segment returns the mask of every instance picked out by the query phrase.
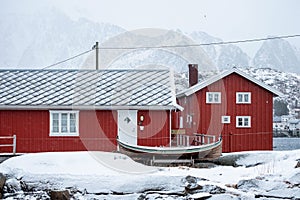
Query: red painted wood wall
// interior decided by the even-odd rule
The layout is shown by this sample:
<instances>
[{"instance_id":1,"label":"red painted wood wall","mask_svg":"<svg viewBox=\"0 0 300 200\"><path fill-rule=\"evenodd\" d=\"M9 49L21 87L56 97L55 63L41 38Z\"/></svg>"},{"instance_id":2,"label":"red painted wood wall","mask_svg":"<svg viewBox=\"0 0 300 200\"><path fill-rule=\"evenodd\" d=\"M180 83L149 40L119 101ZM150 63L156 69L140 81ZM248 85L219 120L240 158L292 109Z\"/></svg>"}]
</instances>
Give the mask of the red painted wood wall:
<instances>
[{"instance_id":1,"label":"red painted wood wall","mask_svg":"<svg viewBox=\"0 0 300 200\"><path fill-rule=\"evenodd\" d=\"M57 137L49 136L49 119L50 115L48 110L33 111L23 110L0 110L0 136L4 136L16 134L17 136L17 152L20 153L41 152L52 151L76 151L93 150L112 151L116 150L117 122L117 116L116 111L79 111L79 130L80 136L76 137ZM12 148L8 147L0 147L0 152L12 152Z\"/></svg>"},{"instance_id":2,"label":"red painted wood wall","mask_svg":"<svg viewBox=\"0 0 300 200\"><path fill-rule=\"evenodd\" d=\"M178 99L180 105L186 109L179 115L183 116L184 125L189 135L195 132L213 135L217 135L221 133L223 137L223 152L231 152L253 150L272 150L273 145L272 134L273 100L273 94L263 88L235 73L234 73L204 88L193 95L186 97L182 97ZM221 92L221 104L206 104L206 92ZM251 92L251 104L236 104L236 92ZM251 128L236 128L236 116L251 116ZM226 116L231 116L231 120L230 124L221 124L221 116ZM193 120L192 124L188 124L186 118L187 113L193 115Z\"/></svg>"},{"instance_id":3,"label":"red painted wood wall","mask_svg":"<svg viewBox=\"0 0 300 200\"><path fill-rule=\"evenodd\" d=\"M138 127L138 139L137 143L138 145L147 146L169 146L170 140L170 122L169 111L138 111L137 121ZM144 116L144 120L143 122L139 121L141 116ZM141 130L140 126L144 126L144 130Z\"/></svg>"}]
</instances>

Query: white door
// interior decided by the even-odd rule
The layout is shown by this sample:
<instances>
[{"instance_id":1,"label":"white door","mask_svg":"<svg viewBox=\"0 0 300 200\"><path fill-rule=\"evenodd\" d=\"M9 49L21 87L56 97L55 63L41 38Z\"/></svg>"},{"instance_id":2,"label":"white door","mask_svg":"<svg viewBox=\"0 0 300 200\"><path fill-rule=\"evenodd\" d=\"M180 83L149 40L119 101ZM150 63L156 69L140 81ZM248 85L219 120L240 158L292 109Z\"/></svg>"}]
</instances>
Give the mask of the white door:
<instances>
[{"instance_id":1,"label":"white door","mask_svg":"<svg viewBox=\"0 0 300 200\"><path fill-rule=\"evenodd\" d=\"M137 110L118 110L118 137L120 141L125 142L129 144L137 145Z\"/></svg>"}]
</instances>

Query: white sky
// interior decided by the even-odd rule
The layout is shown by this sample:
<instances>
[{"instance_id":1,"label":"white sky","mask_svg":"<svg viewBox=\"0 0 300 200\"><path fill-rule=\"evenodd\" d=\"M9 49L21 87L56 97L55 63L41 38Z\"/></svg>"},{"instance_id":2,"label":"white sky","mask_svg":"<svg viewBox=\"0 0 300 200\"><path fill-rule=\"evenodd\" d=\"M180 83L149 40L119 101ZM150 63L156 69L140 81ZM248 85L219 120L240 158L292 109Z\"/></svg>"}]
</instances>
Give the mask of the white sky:
<instances>
[{"instance_id":1,"label":"white sky","mask_svg":"<svg viewBox=\"0 0 300 200\"><path fill-rule=\"evenodd\" d=\"M203 31L213 36L221 38L225 41L232 40L248 39L271 36L300 34L300 28L299 24L300 14L300 1L296 0L146 0L52 0L25 0L21 1L17 0L0 0L1 4L0 13L31 13L43 7L50 7L54 6L62 10L74 19L82 17L99 22L106 22L118 25L128 30L144 28L180 29L185 32L198 31ZM288 40L299 48L300 46L300 38ZM252 44L246 44L250 47Z\"/></svg>"}]
</instances>

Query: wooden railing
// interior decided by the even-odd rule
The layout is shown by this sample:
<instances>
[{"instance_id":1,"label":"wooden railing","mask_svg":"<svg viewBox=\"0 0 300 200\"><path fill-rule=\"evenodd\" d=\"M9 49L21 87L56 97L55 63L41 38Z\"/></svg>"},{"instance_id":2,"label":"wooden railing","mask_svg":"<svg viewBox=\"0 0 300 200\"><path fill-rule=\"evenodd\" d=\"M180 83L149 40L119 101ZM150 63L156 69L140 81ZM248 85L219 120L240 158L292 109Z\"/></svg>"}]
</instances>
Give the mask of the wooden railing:
<instances>
[{"instance_id":1,"label":"wooden railing","mask_svg":"<svg viewBox=\"0 0 300 200\"><path fill-rule=\"evenodd\" d=\"M0 147L12 147L12 153L15 154L16 152L16 135L12 135L14 136L0 136ZM1 140L10 140L8 139L12 139L12 144L1 144Z\"/></svg>"},{"instance_id":2,"label":"wooden railing","mask_svg":"<svg viewBox=\"0 0 300 200\"><path fill-rule=\"evenodd\" d=\"M191 135L179 134L174 134L174 136L172 140L172 146L181 146L185 147L193 145L196 146L207 144L215 143L216 141L216 136L211 135L194 133L194 135L190 136Z\"/></svg>"}]
</instances>

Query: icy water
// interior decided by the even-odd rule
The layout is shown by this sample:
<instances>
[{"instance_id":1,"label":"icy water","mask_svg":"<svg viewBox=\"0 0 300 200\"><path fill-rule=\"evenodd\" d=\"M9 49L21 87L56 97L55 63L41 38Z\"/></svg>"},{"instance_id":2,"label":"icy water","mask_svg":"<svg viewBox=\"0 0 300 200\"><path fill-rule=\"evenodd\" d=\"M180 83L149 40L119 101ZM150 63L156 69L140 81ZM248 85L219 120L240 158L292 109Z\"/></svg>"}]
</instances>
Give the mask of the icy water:
<instances>
[{"instance_id":1,"label":"icy water","mask_svg":"<svg viewBox=\"0 0 300 200\"><path fill-rule=\"evenodd\" d=\"M273 138L273 150L278 151L291 150L300 149L300 138L291 138L284 137L280 138Z\"/></svg>"}]
</instances>

